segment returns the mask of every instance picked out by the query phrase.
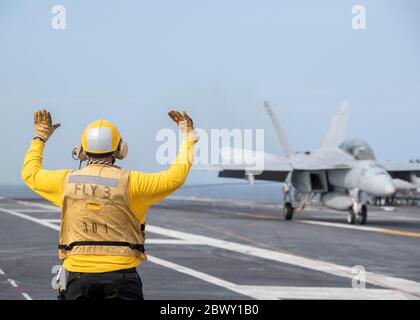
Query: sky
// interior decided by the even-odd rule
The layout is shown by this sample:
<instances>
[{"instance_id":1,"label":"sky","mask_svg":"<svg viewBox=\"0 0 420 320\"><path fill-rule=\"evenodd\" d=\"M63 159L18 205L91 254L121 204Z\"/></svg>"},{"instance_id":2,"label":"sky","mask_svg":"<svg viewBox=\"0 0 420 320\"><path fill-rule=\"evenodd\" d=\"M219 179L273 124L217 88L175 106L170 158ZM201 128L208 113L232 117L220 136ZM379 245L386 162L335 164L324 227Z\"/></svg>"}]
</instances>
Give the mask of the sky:
<instances>
[{"instance_id":1,"label":"sky","mask_svg":"<svg viewBox=\"0 0 420 320\"><path fill-rule=\"evenodd\" d=\"M62 124L45 148L44 167L50 169L77 168L78 164L71 157L71 150L80 140L81 132L86 125L97 119L107 119L116 123L129 146L129 157L120 164L128 168L153 172L167 167L158 165L155 155L160 142L156 141L156 133L163 128L173 128L166 112L172 109L188 110L198 128L238 128L265 129L265 151L280 154L281 148L269 119L263 110L263 101L269 101L281 122L294 150L304 150L319 147L331 117L345 100L350 104L349 138L361 138L371 143L379 159L403 162L420 157L419 139L420 101L420 1L357 1L201 0L133 1L74 0L46 1L0 0L0 109L1 113L0 142L3 146L0 170L0 184L19 184L21 164L33 135L33 112L42 107L50 110L54 120ZM358 3L366 8L366 30L352 29L352 7ZM66 30L55 30L51 27L52 9L56 5L63 5L66 11ZM207 177L196 172L193 179L205 182Z\"/></svg>"}]
</instances>

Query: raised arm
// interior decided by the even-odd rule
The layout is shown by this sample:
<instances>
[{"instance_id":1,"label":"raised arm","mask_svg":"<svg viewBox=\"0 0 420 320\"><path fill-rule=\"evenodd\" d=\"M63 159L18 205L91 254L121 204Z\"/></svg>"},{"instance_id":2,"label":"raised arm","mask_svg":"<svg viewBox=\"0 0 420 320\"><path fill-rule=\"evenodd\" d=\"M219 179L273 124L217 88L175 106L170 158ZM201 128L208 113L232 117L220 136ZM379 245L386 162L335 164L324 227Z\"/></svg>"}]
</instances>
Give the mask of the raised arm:
<instances>
[{"instance_id":1,"label":"raised arm","mask_svg":"<svg viewBox=\"0 0 420 320\"><path fill-rule=\"evenodd\" d=\"M194 129L193 122L186 112L180 113L172 110L169 115L174 122L178 125L182 133L182 142L177 157L168 170L157 173L148 173L133 171L130 173L129 196L129 200L134 208L143 207L147 207L161 200L178 189L185 182L192 164L194 156L194 145L197 141L196 134Z\"/></svg>"},{"instance_id":2,"label":"raised arm","mask_svg":"<svg viewBox=\"0 0 420 320\"><path fill-rule=\"evenodd\" d=\"M56 170L52 171L42 169L42 163L43 151L46 143L53 133L61 124L52 124L51 114L45 110L41 111L37 111L34 115L34 123L35 129L34 138L25 156L23 166L21 172L22 179L27 186L42 197L51 202L55 205L61 207L64 180L69 171L70 170Z\"/></svg>"}]
</instances>

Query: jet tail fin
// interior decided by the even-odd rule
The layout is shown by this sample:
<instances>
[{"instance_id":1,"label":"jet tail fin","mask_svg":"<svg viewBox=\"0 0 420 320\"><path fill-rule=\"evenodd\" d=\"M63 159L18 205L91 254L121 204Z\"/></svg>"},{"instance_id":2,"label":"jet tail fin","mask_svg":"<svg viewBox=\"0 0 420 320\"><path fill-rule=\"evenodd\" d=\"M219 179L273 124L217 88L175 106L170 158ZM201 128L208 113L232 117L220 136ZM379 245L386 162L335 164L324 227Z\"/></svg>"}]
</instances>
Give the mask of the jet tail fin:
<instances>
[{"instance_id":1,"label":"jet tail fin","mask_svg":"<svg viewBox=\"0 0 420 320\"><path fill-rule=\"evenodd\" d=\"M292 154L292 150L289 145L288 140L274 113L270 105L266 100L264 104L266 111L270 117L271 120L275 129L277 136L283 148L284 152L286 156L290 156Z\"/></svg>"},{"instance_id":2,"label":"jet tail fin","mask_svg":"<svg viewBox=\"0 0 420 320\"><path fill-rule=\"evenodd\" d=\"M336 147L345 140L347 132L347 128L349 108L349 102L343 102L341 108L339 112L333 116L329 127L326 133L322 142L321 147L324 148Z\"/></svg>"}]
</instances>

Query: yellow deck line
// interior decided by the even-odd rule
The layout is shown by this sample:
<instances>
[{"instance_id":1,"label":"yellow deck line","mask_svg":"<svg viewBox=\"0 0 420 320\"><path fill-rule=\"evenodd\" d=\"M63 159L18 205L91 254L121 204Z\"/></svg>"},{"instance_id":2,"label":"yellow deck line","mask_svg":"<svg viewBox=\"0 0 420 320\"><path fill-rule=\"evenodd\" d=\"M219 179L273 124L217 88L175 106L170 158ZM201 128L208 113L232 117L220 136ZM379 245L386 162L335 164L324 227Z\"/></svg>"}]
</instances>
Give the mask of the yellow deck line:
<instances>
[{"instance_id":1,"label":"yellow deck line","mask_svg":"<svg viewBox=\"0 0 420 320\"><path fill-rule=\"evenodd\" d=\"M414 232L407 232L398 230L386 229L382 229L382 231L377 231L379 232L383 232L381 233L396 235L410 237L415 237L420 238L420 233Z\"/></svg>"}]
</instances>

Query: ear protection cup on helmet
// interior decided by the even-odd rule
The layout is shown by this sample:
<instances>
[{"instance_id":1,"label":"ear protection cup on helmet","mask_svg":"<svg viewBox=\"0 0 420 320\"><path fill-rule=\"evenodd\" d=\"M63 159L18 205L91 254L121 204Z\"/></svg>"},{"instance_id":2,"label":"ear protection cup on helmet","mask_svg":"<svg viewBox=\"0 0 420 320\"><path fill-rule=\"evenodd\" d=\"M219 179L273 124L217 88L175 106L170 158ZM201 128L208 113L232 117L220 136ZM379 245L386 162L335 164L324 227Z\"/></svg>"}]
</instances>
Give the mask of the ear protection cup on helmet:
<instances>
[{"instance_id":1,"label":"ear protection cup on helmet","mask_svg":"<svg viewBox=\"0 0 420 320\"><path fill-rule=\"evenodd\" d=\"M125 142L121 140L120 144L115 156L117 159L122 160L126 158L128 151L128 144Z\"/></svg>"},{"instance_id":2,"label":"ear protection cup on helmet","mask_svg":"<svg viewBox=\"0 0 420 320\"><path fill-rule=\"evenodd\" d=\"M81 161L87 161L88 159L88 157L81 144L78 144L75 149L74 151L76 159L80 160Z\"/></svg>"},{"instance_id":3,"label":"ear protection cup on helmet","mask_svg":"<svg viewBox=\"0 0 420 320\"><path fill-rule=\"evenodd\" d=\"M115 158L121 160L125 159L127 155L128 151L128 144L125 142L121 140L121 141L115 153ZM88 156L84 150L81 144L78 144L73 150L73 157L75 160L86 161L88 160Z\"/></svg>"}]
</instances>

